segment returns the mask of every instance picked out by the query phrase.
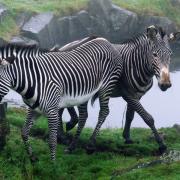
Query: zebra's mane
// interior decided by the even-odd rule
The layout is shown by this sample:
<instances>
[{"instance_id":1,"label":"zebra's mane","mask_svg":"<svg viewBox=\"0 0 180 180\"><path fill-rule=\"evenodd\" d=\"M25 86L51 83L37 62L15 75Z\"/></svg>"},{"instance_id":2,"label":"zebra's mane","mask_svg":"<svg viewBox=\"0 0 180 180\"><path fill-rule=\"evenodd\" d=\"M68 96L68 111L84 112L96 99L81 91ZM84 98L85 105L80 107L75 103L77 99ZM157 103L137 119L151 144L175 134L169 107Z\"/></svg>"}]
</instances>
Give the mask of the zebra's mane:
<instances>
[{"instance_id":1,"label":"zebra's mane","mask_svg":"<svg viewBox=\"0 0 180 180\"><path fill-rule=\"evenodd\" d=\"M39 46L35 44L31 45L16 43L7 43L1 46L0 47L0 51L4 49L14 49L18 50L25 49L31 51L38 51L43 53L48 52L50 51L47 49L40 48Z\"/></svg>"},{"instance_id":2,"label":"zebra's mane","mask_svg":"<svg viewBox=\"0 0 180 180\"><path fill-rule=\"evenodd\" d=\"M134 43L142 39L143 37L145 39L147 37L146 33L143 33L139 34L133 37L122 42L122 44L133 43Z\"/></svg>"},{"instance_id":3,"label":"zebra's mane","mask_svg":"<svg viewBox=\"0 0 180 180\"><path fill-rule=\"evenodd\" d=\"M68 52L73 50L88 42L97 38L99 37L97 36L89 36L91 37L86 37L86 38L75 41L72 42L64 46L59 49L58 50L58 51L63 52ZM56 48L55 51L57 51Z\"/></svg>"},{"instance_id":4,"label":"zebra's mane","mask_svg":"<svg viewBox=\"0 0 180 180\"><path fill-rule=\"evenodd\" d=\"M145 31L144 33L140 33L133 37L122 42L123 44L130 43L134 43L142 39L146 39L147 38L147 34ZM162 27L158 27L158 25L156 28L162 39L166 34L165 29L164 31Z\"/></svg>"}]
</instances>

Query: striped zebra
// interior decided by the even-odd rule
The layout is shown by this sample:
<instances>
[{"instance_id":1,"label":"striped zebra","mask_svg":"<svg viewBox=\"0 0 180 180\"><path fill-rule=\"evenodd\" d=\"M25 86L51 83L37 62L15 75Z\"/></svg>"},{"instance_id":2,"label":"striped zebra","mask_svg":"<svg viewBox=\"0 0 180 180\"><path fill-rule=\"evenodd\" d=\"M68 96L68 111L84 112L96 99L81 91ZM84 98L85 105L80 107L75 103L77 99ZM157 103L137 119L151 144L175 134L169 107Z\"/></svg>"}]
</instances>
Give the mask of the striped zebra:
<instances>
[{"instance_id":1,"label":"striped zebra","mask_svg":"<svg viewBox=\"0 0 180 180\"><path fill-rule=\"evenodd\" d=\"M149 26L146 31L146 32L137 37L122 44L114 44L114 47L121 53L123 61L123 72L112 93L110 97L121 97L127 102L126 119L123 135L125 139L125 143L133 143L130 137L130 129L131 123L134 117L134 113L137 112L148 126L150 127L154 134L156 140L159 145L159 150L162 154L166 149L162 139L159 135L155 127L153 117L145 110L140 102L141 97L152 87L153 81L153 76L155 75L158 81L159 88L164 91L171 87L170 76L169 72L170 56L172 52L169 46L169 41L176 40L180 34L179 32L168 35L165 32L161 27ZM71 121L66 124L66 129L69 130L73 128L77 124L78 120L74 120L76 121ZM91 141L88 148L93 149L95 141L94 134L97 134L97 130L96 128L91 137ZM76 44L69 44L69 48L67 45L65 49L71 49ZM78 116L75 111L71 118Z\"/></svg>"},{"instance_id":2,"label":"striped zebra","mask_svg":"<svg viewBox=\"0 0 180 180\"><path fill-rule=\"evenodd\" d=\"M84 122L88 115L87 110L87 102L95 93L99 92L100 106L99 121L104 121L109 112L108 103L110 95L115 84L121 75L122 67L122 60L118 51L105 39L101 38L97 38L85 43L69 52L49 52L33 46L8 45L0 47L0 100L12 89L21 94L25 103L33 110L40 111L46 115L48 119L49 133L49 143L51 159L55 161L55 156L57 141L57 129L60 129L60 133L63 134L62 122L59 118L59 109L77 105L79 112L79 123L80 125L74 138L78 140L78 135L82 129ZM31 147L28 141L29 132L33 122L32 117L34 116L33 111L29 111L27 120L22 130L22 136L26 149L32 161L34 158Z\"/></svg>"}]
</instances>

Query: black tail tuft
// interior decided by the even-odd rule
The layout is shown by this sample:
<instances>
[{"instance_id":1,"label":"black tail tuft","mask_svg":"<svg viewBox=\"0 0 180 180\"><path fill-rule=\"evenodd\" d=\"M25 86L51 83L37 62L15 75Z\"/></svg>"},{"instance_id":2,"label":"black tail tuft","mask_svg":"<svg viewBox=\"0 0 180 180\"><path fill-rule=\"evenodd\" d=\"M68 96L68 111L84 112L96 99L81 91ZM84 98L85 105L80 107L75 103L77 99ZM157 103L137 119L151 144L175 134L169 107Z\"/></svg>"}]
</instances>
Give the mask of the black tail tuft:
<instances>
[{"instance_id":1,"label":"black tail tuft","mask_svg":"<svg viewBox=\"0 0 180 180\"><path fill-rule=\"evenodd\" d=\"M92 107L94 103L97 98L98 98L99 94L98 92L96 93L94 93L96 94L92 97L91 102Z\"/></svg>"}]
</instances>

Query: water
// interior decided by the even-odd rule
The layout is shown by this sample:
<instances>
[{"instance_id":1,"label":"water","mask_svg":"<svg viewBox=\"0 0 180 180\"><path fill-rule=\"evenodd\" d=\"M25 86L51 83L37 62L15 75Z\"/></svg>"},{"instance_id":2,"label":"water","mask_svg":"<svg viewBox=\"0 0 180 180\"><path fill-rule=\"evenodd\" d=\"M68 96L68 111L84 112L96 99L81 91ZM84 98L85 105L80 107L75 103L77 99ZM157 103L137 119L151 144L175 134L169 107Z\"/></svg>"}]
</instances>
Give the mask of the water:
<instances>
[{"instance_id":1,"label":"water","mask_svg":"<svg viewBox=\"0 0 180 180\"><path fill-rule=\"evenodd\" d=\"M171 127L176 123L180 123L180 71L178 71L180 68L180 59L177 57L173 59L171 67L172 70L171 75L172 87L167 90L166 92L162 92L157 85L157 81L154 77L154 82L153 86L145 95L142 99L141 102L143 106L154 118L156 127L160 128L161 127ZM103 125L102 128L117 128L121 127L125 120L124 118L124 113L126 106L126 102L121 98L112 98L109 105L110 109L110 113ZM97 120L99 109L99 105L97 100L92 108L89 102L88 109L89 116L86 123L86 127L95 127ZM21 96L14 91L10 91L10 93L6 96L4 100L9 102L9 106L24 106ZM136 114L132 123L132 127L148 127L138 114ZM64 120L68 121L70 118L66 110L63 115Z\"/></svg>"}]
</instances>

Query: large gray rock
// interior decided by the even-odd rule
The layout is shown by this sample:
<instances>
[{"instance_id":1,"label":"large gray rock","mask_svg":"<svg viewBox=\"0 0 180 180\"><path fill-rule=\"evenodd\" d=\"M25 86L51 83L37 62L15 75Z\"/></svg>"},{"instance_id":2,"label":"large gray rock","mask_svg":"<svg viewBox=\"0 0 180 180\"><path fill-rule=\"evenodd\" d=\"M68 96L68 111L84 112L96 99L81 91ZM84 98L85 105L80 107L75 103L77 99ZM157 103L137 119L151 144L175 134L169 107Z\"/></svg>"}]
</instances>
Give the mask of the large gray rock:
<instances>
[{"instance_id":1,"label":"large gray rock","mask_svg":"<svg viewBox=\"0 0 180 180\"><path fill-rule=\"evenodd\" d=\"M148 26L153 24L155 25L162 26L168 33L176 31L176 27L174 23L166 17L150 16L139 16L135 13L124 9L115 5L113 5L111 0L90 0L89 5L87 11L84 10L79 12L73 16L69 16L63 17L57 19L52 13L45 13L41 14L31 17L29 21L24 24L25 19L28 18L28 14L21 14L18 25L22 27L22 32L23 36L33 40L37 41L42 48L50 48L57 44L61 46L72 41L83 38L86 36L95 35L102 36L114 43L118 43L144 32ZM15 39L15 41L19 41L19 39Z\"/></svg>"},{"instance_id":2,"label":"large gray rock","mask_svg":"<svg viewBox=\"0 0 180 180\"><path fill-rule=\"evenodd\" d=\"M57 30L57 24L55 16L51 13L44 13L31 17L31 18L27 23L26 22L22 28L22 32L23 36L25 36L31 39L33 39L39 42L39 45L43 48L50 48L54 46L55 43L56 45L58 33Z\"/></svg>"},{"instance_id":3,"label":"large gray rock","mask_svg":"<svg viewBox=\"0 0 180 180\"><path fill-rule=\"evenodd\" d=\"M92 21L92 26L91 28L93 33L97 35L102 36L106 38L115 43L129 38L130 37L134 34L134 32L138 26L138 19L137 14L121 8L115 5L113 5L111 0L92 0L89 2L89 6L88 10Z\"/></svg>"},{"instance_id":4,"label":"large gray rock","mask_svg":"<svg viewBox=\"0 0 180 180\"><path fill-rule=\"evenodd\" d=\"M3 21L4 17L8 15L8 11L6 7L4 5L0 4L0 23Z\"/></svg>"},{"instance_id":5,"label":"large gray rock","mask_svg":"<svg viewBox=\"0 0 180 180\"><path fill-rule=\"evenodd\" d=\"M91 16L101 16L102 18L106 18L108 19L109 12L112 8L112 1L110 0L91 0L89 1L88 10Z\"/></svg>"},{"instance_id":6,"label":"large gray rock","mask_svg":"<svg viewBox=\"0 0 180 180\"><path fill-rule=\"evenodd\" d=\"M121 8L115 5L113 5L112 8L109 13L109 18L111 26L110 30L109 37L113 42L118 42L127 39L133 35L135 34L133 33L137 31L138 23L138 19L137 14L127 10Z\"/></svg>"},{"instance_id":7,"label":"large gray rock","mask_svg":"<svg viewBox=\"0 0 180 180\"><path fill-rule=\"evenodd\" d=\"M93 28L92 25L92 17L90 17L89 13L87 11L83 10L81 11L78 13L77 12L77 17L79 21L83 27L85 30L86 28L86 31L90 34L92 34L93 30L91 29Z\"/></svg>"},{"instance_id":8,"label":"large gray rock","mask_svg":"<svg viewBox=\"0 0 180 180\"><path fill-rule=\"evenodd\" d=\"M19 28L23 26L28 20L29 22L30 17L31 19L32 13L28 12L22 12L18 14L15 19L16 23Z\"/></svg>"},{"instance_id":9,"label":"large gray rock","mask_svg":"<svg viewBox=\"0 0 180 180\"><path fill-rule=\"evenodd\" d=\"M69 22L69 35L70 41L74 41L75 40L85 38L83 37L88 36L88 32L86 28L87 27L84 27L77 16L71 16Z\"/></svg>"},{"instance_id":10,"label":"large gray rock","mask_svg":"<svg viewBox=\"0 0 180 180\"><path fill-rule=\"evenodd\" d=\"M77 15L73 16L65 17L58 19L58 38L59 42L58 43L59 45L63 45L72 41L79 39L84 38L84 37L89 35L89 31L90 27L88 21L90 22L90 18L86 12L84 11L80 12Z\"/></svg>"},{"instance_id":11,"label":"large gray rock","mask_svg":"<svg viewBox=\"0 0 180 180\"><path fill-rule=\"evenodd\" d=\"M90 17L91 15L92 21L92 33L94 33L94 34L108 38L108 37L110 30L110 23L109 14L112 8L112 1L110 0L90 0L89 3L88 10Z\"/></svg>"},{"instance_id":12,"label":"large gray rock","mask_svg":"<svg viewBox=\"0 0 180 180\"><path fill-rule=\"evenodd\" d=\"M59 41L59 45L61 46L65 44L70 40L69 35L69 25L70 17L61 17L63 18L59 18L57 21L58 31L58 35L57 37Z\"/></svg>"}]
</instances>

